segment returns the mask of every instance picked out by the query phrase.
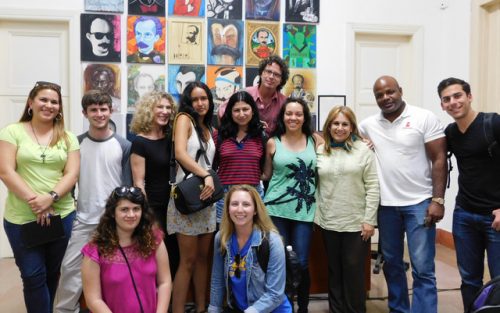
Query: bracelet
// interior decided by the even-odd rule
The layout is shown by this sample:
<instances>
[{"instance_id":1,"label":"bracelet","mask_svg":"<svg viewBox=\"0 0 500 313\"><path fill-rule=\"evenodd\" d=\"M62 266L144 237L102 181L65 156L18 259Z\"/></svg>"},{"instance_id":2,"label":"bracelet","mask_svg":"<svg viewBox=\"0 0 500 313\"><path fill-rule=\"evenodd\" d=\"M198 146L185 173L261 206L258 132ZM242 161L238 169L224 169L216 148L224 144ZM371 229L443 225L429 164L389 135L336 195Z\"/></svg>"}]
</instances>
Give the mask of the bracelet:
<instances>
[{"instance_id":1,"label":"bracelet","mask_svg":"<svg viewBox=\"0 0 500 313\"><path fill-rule=\"evenodd\" d=\"M205 179L206 178L212 176L210 175L212 174L208 174L202 177L203 179L204 181Z\"/></svg>"}]
</instances>

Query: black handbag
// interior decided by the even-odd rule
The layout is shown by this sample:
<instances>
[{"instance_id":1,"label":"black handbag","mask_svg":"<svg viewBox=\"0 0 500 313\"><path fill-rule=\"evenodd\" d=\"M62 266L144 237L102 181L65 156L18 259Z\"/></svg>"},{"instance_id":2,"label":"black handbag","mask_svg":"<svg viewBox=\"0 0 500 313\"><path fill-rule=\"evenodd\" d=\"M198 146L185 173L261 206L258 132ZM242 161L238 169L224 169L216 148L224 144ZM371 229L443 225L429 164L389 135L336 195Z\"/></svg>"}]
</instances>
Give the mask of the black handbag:
<instances>
[{"instance_id":1,"label":"black handbag","mask_svg":"<svg viewBox=\"0 0 500 313\"><path fill-rule=\"evenodd\" d=\"M50 219L50 225L45 225L43 226L35 221L24 224L21 225L21 237L25 247L30 248L39 246L65 237L64 228L63 229L62 219L60 215L53 215Z\"/></svg>"},{"instance_id":2,"label":"black handbag","mask_svg":"<svg viewBox=\"0 0 500 313\"><path fill-rule=\"evenodd\" d=\"M214 184L214 191L211 197L202 201L200 197L201 192L204 187L204 178L194 175L188 176L192 173L188 171L179 163L175 159L175 148L174 135L172 135L172 144L170 166L170 182L172 186L171 196L174 201L175 206L178 211L183 214L191 214L199 211L211 205L221 199L224 195L223 187L217 174L211 169L207 170L212 177ZM209 161L200 138L198 136L200 147L197 151L195 161L198 163L200 157L203 156L207 165L210 166L210 161ZM176 164L179 164L185 173L184 179L175 185L176 175Z\"/></svg>"}]
</instances>

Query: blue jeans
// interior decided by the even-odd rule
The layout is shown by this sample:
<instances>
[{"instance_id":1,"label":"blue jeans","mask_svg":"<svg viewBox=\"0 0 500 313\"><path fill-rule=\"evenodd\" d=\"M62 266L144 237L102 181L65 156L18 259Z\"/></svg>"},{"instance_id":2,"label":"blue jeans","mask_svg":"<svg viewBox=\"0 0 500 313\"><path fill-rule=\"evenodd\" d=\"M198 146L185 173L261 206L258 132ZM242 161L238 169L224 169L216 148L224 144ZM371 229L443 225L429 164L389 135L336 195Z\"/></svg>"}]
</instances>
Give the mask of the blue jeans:
<instances>
[{"instance_id":1,"label":"blue jeans","mask_svg":"<svg viewBox=\"0 0 500 313\"><path fill-rule=\"evenodd\" d=\"M61 264L71 232L72 227L72 223L76 213L72 212L71 214L62 219L65 237L43 245L31 248L26 248L23 243L21 237L21 225L10 223L4 219L4 228L13 251L16 264L19 269L23 283L24 300L26 307L28 313L52 313L54 297L56 292L60 268Z\"/></svg>"},{"instance_id":2,"label":"blue jeans","mask_svg":"<svg viewBox=\"0 0 500 313\"><path fill-rule=\"evenodd\" d=\"M484 264L485 250L487 253L488 261L488 265L491 277L500 276L500 232L495 231L491 226L494 218L492 215L482 215L469 212L456 205L453 215L453 234L456 251L458 267L462 281L461 288L462 298L465 312L474 299L475 295L483 285Z\"/></svg>"},{"instance_id":3,"label":"blue jeans","mask_svg":"<svg viewBox=\"0 0 500 313\"><path fill-rule=\"evenodd\" d=\"M437 313L437 294L434 259L435 255L435 242L436 232L435 225L424 227L424 220L430 198L417 204L408 206L380 206L378 213L378 220L381 248L384 259L383 269L389 292L389 306L390 312L407 313ZM406 232L413 279L413 293L411 310L408 292L408 287L403 258L404 250L404 236Z\"/></svg>"},{"instance_id":4,"label":"blue jeans","mask_svg":"<svg viewBox=\"0 0 500 313\"><path fill-rule=\"evenodd\" d=\"M291 245L296 254L302 268L300 284L297 289L297 295L298 313L307 312L309 300L310 278L308 266L308 261L313 228L313 222L303 222L277 217L271 217L274 224L283 238L285 246ZM293 301L291 298L290 301L293 306Z\"/></svg>"}]
</instances>

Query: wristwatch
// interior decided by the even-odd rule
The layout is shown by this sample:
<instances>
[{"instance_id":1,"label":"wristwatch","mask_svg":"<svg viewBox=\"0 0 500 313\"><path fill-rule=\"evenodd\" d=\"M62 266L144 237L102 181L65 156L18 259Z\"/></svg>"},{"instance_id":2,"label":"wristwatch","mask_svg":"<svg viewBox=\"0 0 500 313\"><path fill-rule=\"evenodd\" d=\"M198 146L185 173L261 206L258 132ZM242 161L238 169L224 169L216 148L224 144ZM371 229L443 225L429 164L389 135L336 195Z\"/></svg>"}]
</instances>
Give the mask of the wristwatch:
<instances>
[{"instance_id":1,"label":"wristwatch","mask_svg":"<svg viewBox=\"0 0 500 313\"><path fill-rule=\"evenodd\" d=\"M434 197L430 200L437 203L441 205L444 205L445 201L443 198L438 197Z\"/></svg>"},{"instance_id":2,"label":"wristwatch","mask_svg":"<svg viewBox=\"0 0 500 313\"><path fill-rule=\"evenodd\" d=\"M57 192L53 191L49 191L49 194L52 198L54 202L57 202L60 198L60 197Z\"/></svg>"}]
</instances>

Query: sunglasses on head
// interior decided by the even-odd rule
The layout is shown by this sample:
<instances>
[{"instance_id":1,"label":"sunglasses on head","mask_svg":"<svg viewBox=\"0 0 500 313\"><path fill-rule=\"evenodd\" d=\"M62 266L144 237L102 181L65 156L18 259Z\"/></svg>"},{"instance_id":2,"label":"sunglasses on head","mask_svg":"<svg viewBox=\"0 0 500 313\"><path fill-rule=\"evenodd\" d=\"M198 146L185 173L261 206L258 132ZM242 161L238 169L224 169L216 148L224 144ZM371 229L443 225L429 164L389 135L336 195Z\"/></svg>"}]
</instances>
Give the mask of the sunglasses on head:
<instances>
[{"instance_id":1,"label":"sunglasses on head","mask_svg":"<svg viewBox=\"0 0 500 313\"><path fill-rule=\"evenodd\" d=\"M134 200L141 201L145 198L140 188L136 187L132 187L122 186L114 189L112 196L117 197L130 197Z\"/></svg>"},{"instance_id":2,"label":"sunglasses on head","mask_svg":"<svg viewBox=\"0 0 500 313\"><path fill-rule=\"evenodd\" d=\"M34 87L40 87L38 86L44 87L48 87L53 88L59 91L61 90L61 86L55 83L44 81L37 81Z\"/></svg>"},{"instance_id":3,"label":"sunglasses on head","mask_svg":"<svg viewBox=\"0 0 500 313\"><path fill-rule=\"evenodd\" d=\"M110 33L96 32L90 34L93 34L96 39L99 40L103 39L106 36L109 40Z\"/></svg>"}]
</instances>

